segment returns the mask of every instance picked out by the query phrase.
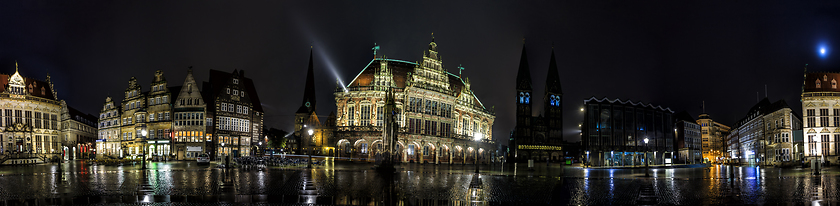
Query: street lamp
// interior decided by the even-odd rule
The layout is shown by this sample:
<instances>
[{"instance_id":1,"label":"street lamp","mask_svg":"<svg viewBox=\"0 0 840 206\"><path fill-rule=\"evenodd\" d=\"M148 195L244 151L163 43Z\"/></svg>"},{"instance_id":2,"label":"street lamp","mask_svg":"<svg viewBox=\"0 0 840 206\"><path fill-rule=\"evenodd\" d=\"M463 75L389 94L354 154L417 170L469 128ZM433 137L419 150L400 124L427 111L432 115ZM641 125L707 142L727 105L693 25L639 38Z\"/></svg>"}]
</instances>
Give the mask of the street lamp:
<instances>
[{"instance_id":1,"label":"street lamp","mask_svg":"<svg viewBox=\"0 0 840 206\"><path fill-rule=\"evenodd\" d=\"M650 177L649 171L649 167L648 163L649 161L647 155L648 145L649 139L647 138L645 138L644 141L646 147L645 154L645 175L646 177Z\"/></svg>"},{"instance_id":2,"label":"street lamp","mask_svg":"<svg viewBox=\"0 0 840 206\"><path fill-rule=\"evenodd\" d=\"M143 151L145 151L148 149L146 147L145 149L145 144L143 144L146 140L147 130L143 129L141 132L141 133L143 137L144 138L140 141L144 141L140 144L143 146ZM147 152L143 152L145 153L142 153L141 162L141 169L146 169L146 164L145 166L146 157L145 159L146 153Z\"/></svg>"},{"instance_id":3,"label":"street lamp","mask_svg":"<svg viewBox=\"0 0 840 206\"><path fill-rule=\"evenodd\" d=\"M307 132L309 136L308 136L307 140L309 141L309 146L310 150L308 153L309 161L308 159L308 164L307 168L312 168L312 155L313 149L312 145L313 143L311 139L312 136L314 132L312 129L309 129Z\"/></svg>"},{"instance_id":4,"label":"street lamp","mask_svg":"<svg viewBox=\"0 0 840 206\"><path fill-rule=\"evenodd\" d=\"M474 135L474 139L476 143L475 156L474 155L475 163L475 173L479 173L478 162L477 163L478 155L479 142L482 138L483 134L479 132L476 132Z\"/></svg>"}]
</instances>

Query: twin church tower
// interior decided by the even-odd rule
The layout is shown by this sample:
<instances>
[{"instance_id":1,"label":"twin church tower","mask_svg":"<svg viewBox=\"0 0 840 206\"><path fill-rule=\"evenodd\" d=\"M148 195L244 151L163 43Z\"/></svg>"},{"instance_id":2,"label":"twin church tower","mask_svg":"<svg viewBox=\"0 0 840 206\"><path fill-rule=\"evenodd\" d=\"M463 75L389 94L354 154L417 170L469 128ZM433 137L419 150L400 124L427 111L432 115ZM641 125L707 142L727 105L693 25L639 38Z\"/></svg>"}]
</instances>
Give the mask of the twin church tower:
<instances>
[{"instance_id":1,"label":"twin church tower","mask_svg":"<svg viewBox=\"0 0 840 206\"><path fill-rule=\"evenodd\" d=\"M543 114L534 117L533 102L535 101L531 98L536 95L533 92L530 69L528 64L526 48L523 46L518 72L516 79L516 126L513 132L510 144L513 157L518 160L526 160L531 159L539 161L543 161L549 159L553 161L560 160L563 156L560 145L563 143L563 128L562 91L554 51L552 50L545 84L545 88L543 98Z\"/></svg>"}]
</instances>

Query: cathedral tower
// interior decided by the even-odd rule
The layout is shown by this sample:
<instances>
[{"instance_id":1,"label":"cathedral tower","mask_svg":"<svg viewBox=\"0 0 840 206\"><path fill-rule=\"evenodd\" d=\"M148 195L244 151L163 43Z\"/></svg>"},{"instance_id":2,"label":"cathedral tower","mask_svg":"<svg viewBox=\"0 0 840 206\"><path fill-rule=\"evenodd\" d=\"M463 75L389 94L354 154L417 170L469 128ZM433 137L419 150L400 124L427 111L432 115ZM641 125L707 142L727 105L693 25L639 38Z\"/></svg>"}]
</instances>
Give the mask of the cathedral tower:
<instances>
[{"instance_id":1,"label":"cathedral tower","mask_svg":"<svg viewBox=\"0 0 840 206\"><path fill-rule=\"evenodd\" d=\"M511 145L515 146L522 144L530 144L532 140L532 127L531 123L532 119L532 105L531 103L532 85L527 57L526 49L523 44L523 47L518 70L516 88L516 123L514 141Z\"/></svg>"},{"instance_id":2,"label":"cathedral tower","mask_svg":"<svg viewBox=\"0 0 840 206\"><path fill-rule=\"evenodd\" d=\"M562 113L562 91L553 47L552 49L545 86L544 107L545 117L544 122L547 127L547 140L539 140L549 143L560 143L563 139L562 128L563 124Z\"/></svg>"}]
</instances>

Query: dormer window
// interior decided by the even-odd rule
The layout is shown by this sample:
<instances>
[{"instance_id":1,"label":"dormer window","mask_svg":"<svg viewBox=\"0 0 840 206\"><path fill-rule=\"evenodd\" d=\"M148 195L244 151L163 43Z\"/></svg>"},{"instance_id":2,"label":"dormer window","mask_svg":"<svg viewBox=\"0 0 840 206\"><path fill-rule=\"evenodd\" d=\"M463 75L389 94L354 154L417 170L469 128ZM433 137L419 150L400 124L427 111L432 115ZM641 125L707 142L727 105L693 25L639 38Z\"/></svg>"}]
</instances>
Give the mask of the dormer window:
<instances>
[{"instance_id":1,"label":"dormer window","mask_svg":"<svg viewBox=\"0 0 840 206\"><path fill-rule=\"evenodd\" d=\"M832 89L837 89L837 84L835 79L832 79L831 83Z\"/></svg>"},{"instance_id":2,"label":"dormer window","mask_svg":"<svg viewBox=\"0 0 840 206\"><path fill-rule=\"evenodd\" d=\"M821 81L820 80L816 80L816 81L815 85L816 83L816 88L821 88Z\"/></svg>"},{"instance_id":3,"label":"dormer window","mask_svg":"<svg viewBox=\"0 0 840 206\"><path fill-rule=\"evenodd\" d=\"M827 81L827 75L824 75L823 77L823 81Z\"/></svg>"},{"instance_id":4,"label":"dormer window","mask_svg":"<svg viewBox=\"0 0 840 206\"><path fill-rule=\"evenodd\" d=\"M233 90L233 95L235 96L239 95L238 90Z\"/></svg>"},{"instance_id":5,"label":"dormer window","mask_svg":"<svg viewBox=\"0 0 840 206\"><path fill-rule=\"evenodd\" d=\"M231 91L230 88L227 88L226 91L227 94L230 94Z\"/></svg>"},{"instance_id":6,"label":"dormer window","mask_svg":"<svg viewBox=\"0 0 840 206\"><path fill-rule=\"evenodd\" d=\"M233 84L238 84L239 82L239 80L237 79L233 79Z\"/></svg>"}]
</instances>

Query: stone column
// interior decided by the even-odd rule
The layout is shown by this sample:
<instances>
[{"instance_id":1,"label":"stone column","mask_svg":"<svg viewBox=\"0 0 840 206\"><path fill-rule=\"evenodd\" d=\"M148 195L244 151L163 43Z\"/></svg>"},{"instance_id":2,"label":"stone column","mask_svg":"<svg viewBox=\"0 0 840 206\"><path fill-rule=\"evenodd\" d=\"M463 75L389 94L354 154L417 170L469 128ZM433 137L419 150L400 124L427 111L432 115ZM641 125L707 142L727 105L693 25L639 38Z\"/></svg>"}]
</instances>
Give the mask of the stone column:
<instances>
[{"instance_id":1,"label":"stone column","mask_svg":"<svg viewBox=\"0 0 840 206\"><path fill-rule=\"evenodd\" d=\"M442 148L440 147L440 143L438 143L436 147L434 153L435 151L435 163L436 165L439 164L440 151Z\"/></svg>"}]
</instances>

